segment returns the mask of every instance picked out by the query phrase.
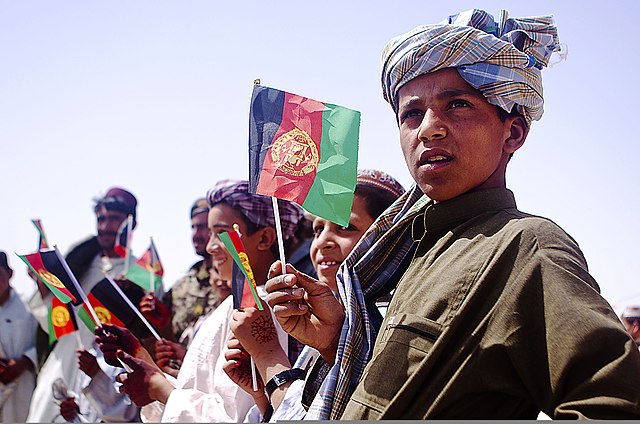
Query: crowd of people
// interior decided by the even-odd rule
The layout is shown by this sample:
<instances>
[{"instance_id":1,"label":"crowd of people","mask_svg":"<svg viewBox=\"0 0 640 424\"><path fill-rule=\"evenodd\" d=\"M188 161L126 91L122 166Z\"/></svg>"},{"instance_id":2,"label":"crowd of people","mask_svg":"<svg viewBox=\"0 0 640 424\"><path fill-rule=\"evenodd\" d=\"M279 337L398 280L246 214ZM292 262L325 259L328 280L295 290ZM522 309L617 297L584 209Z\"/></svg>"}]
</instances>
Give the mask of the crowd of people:
<instances>
[{"instance_id":1,"label":"crowd of people","mask_svg":"<svg viewBox=\"0 0 640 424\"><path fill-rule=\"evenodd\" d=\"M49 346L46 310L53 296L42 284L27 305L20 300L9 283L13 273L5 253L0 253L0 422L267 422L308 419L534 419L541 413L553 418L640 419L640 307L627 307L619 318L600 293L577 243L551 220L519 211L505 178L509 160L524 145L532 123L543 114L541 71L560 44L551 16L516 19L473 10L449 17L445 23L420 26L391 40L383 50L382 75L383 98L391 105L399 128L400 144L414 183L407 191L391 176L380 170L359 170L348 227L307 213L295 203L279 200L279 223L269 197L250 193L248 181L220 180L190 208L193 247L201 259L167 291L143 292L123 277L124 259L114 251L118 229L129 215L136 219L137 198L125 188L113 187L94 203L98 234L72 248L65 258L85 293L107 275L112 277L162 337L154 338L133 328L104 323L92 332L83 327ZM255 278L259 305L235 308L232 295L233 261L219 234L238 231ZM278 234L282 234L287 264L279 261Z\"/></svg>"}]
</instances>

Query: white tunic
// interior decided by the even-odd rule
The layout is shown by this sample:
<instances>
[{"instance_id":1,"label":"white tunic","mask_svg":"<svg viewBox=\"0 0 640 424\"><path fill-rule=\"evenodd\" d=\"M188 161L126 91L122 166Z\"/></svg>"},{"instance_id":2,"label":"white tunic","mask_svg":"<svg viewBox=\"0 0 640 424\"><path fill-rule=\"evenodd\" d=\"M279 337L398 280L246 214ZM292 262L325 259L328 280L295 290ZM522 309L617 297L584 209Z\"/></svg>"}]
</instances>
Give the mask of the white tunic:
<instances>
[{"instance_id":1,"label":"white tunic","mask_svg":"<svg viewBox=\"0 0 640 424\"><path fill-rule=\"evenodd\" d=\"M59 414L59 407L52 394L52 383L59 378L63 378L69 388L79 394L82 390L82 378L84 374L79 369L77 355L75 351L79 348L75 332L61 337L43 365L38 375L36 387L32 399L27 422L52 422ZM83 278L79 282L84 292L88 293L98 281L105 277L105 263L100 255L97 255L91 263ZM83 348L89 348L93 345L94 335L87 327L78 320L78 331ZM118 258L109 258L111 267L108 273L111 277L116 277L122 274L124 259Z\"/></svg>"},{"instance_id":2,"label":"white tunic","mask_svg":"<svg viewBox=\"0 0 640 424\"><path fill-rule=\"evenodd\" d=\"M35 342L36 330L38 323L14 290L10 288L10 294L8 299L0 308L0 357L8 359L18 359L25 355L32 363L34 368L26 370L12 382L7 385L0 383L0 422L24 422L27 417L29 405L35 385L35 369L37 365Z\"/></svg>"},{"instance_id":3,"label":"white tunic","mask_svg":"<svg viewBox=\"0 0 640 424\"><path fill-rule=\"evenodd\" d=\"M228 324L233 312L233 303L232 296L228 296L206 319L195 336L187 352L177 378L176 389L172 391L165 405L155 402L142 408L141 415L144 422L242 422L249 408L254 405L253 398L228 377L222 367L226 361L224 354L227 342L232 334ZM276 324L280 346L287 350L288 343L287 334ZM266 294L262 285L257 289L262 298Z\"/></svg>"}]
</instances>

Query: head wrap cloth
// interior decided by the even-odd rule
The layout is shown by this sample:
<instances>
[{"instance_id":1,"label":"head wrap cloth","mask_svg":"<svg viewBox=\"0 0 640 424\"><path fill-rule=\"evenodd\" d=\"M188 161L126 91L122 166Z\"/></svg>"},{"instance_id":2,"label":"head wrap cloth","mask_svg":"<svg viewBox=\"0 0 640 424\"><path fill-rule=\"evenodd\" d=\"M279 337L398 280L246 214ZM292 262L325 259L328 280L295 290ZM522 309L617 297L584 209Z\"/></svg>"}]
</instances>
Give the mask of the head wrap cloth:
<instances>
[{"instance_id":1,"label":"head wrap cloth","mask_svg":"<svg viewBox=\"0 0 640 424\"><path fill-rule=\"evenodd\" d=\"M222 180L215 184L208 192L206 197L210 208L221 202L226 203L235 209L250 221L259 227L275 227L275 220L271 197L249 193L249 181L227 180ZM303 216L303 212L302 208L291 202L279 199L278 203L283 235L284 239L288 239L295 234L299 222Z\"/></svg>"},{"instance_id":2,"label":"head wrap cloth","mask_svg":"<svg viewBox=\"0 0 640 424\"><path fill-rule=\"evenodd\" d=\"M498 22L485 11L475 9L449 17L445 23L419 26L409 32L394 38L384 48L382 56L382 80L383 96L391 105L394 111L398 113L398 91L404 84L421 75L454 66L465 81L483 93L490 103L511 112L515 104L529 125L532 120L539 120L543 113L543 93L541 70L547 64L552 53L560 49L558 35L552 16L545 16L522 18L508 18L507 11L502 10Z\"/></svg>"}]
</instances>

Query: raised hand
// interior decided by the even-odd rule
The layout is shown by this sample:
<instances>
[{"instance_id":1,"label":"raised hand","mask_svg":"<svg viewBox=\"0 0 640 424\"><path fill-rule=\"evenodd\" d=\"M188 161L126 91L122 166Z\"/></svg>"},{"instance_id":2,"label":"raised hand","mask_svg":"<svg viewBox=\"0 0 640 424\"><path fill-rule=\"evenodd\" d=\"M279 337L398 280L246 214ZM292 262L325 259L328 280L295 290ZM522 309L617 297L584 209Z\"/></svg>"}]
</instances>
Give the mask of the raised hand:
<instances>
[{"instance_id":1,"label":"raised hand","mask_svg":"<svg viewBox=\"0 0 640 424\"><path fill-rule=\"evenodd\" d=\"M93 378L100 370L96 357L85 349L77 349L79 369L89 376Z\"/></svg>"},{"instance_id":2,"label":"raised hand","mask_svg":"<svg viewBox=\"0 0 640 424\"><path fill-rule=\"evenodd\" d=\"M134 357L121 350L117 351L117 358L131 370L120 375L115 379L123 385L119 388L121 393L126 393L135 404L142 407L157 400L165 404L169 395L174 388L161 371L156 367L140 359Z\"/></svg>"},{"instance_id":3,"label":"raised hand","mask_svg":"<svg viewBox=\"0 0 640 424\"><path fill-rule=\"evenodd\" d=\"M141 300L139 306L141 312L150 323L155 327L159 329L162 328L168 324L170 320L170 315L169 308L157 299L157 297L152 293L147 293Z\"/></svg>"},{"instance_id":4,"label":"raised hand","mask_svg":"<svg viewBox=\"0 0 640 424\"><path fill-rule=\"evenodd\" d=\"M269 308L265 307L263 311L251 307L240 310L236 310L232 315L229 325L234 335L249 354L254 357L264 354L269 355L275 351L281 351L276 328Z\"/></svg>"},{"instance_id":5,"label":"raised hand","mask_svg":"<svg viewBox=\"0 0 640 424\"><path fill-rule=\"evenodd\" d=\"M74 422L78 415L80 411L78 405L73 397L69 397L60 403L60 415L68 422Z\"/></svg>"},{"instance_id":6,"label":"raised hand","mask_svg":"<svg viewBox=\"0 0 640 424\"><path fill-rule=\"evenodd\" d=\"M232 337L227 343L227 350L224 351L225 359L228 361L223 365L223 369L230 378L233 381L245 391L255 397L259 397L264 396L264 385L260 375L256 372L257 391L253 391L253 383L250 356L244 348L238 339Z\"/></svg>"},{"instance_id":7,"label":"raised hand","mask_svg":"<svg viewBox=\"0 0 640 424\"><path fill-rule=\"evenodd\" d=\"M116 351L121 350L133 356L144 360L151 364L155 363L148 351L143 347L141 343L128 329L110 324L103 324L102 326L95 329L95 340L104 355L105 361L112 366L122 367L116 357Z\"/></svg>"},{"instance_id":8,"label":"raised hand","mask_svg":"<svg viewBox=\"0 0 640 424\"><path fill-rule=\"evenodd\" d=\"M286 332L304 344L316 348L321 354L327 363L333 364L341 329L345 316L343 307L339 300L335 297L329 286L298 271L290 265L286 266L286 274L282 275L282 267L280 261L276 261L269 270L269 279L265 286L268 293L267 302L271 306L278 321Z\"/></svg>"},{"instance_id":9,"label":"raised hand","mask_svg":"<svg viewBox=\"0 0 640 424\"><path fill-rule=\"evenodd\" d=\"M178 343L172 342L163 338L163 339L156 341L155 346L156 363L163 371L172 376L177 377L180 368L186 353L185 347Z\"/></svg>"}]
</instances>

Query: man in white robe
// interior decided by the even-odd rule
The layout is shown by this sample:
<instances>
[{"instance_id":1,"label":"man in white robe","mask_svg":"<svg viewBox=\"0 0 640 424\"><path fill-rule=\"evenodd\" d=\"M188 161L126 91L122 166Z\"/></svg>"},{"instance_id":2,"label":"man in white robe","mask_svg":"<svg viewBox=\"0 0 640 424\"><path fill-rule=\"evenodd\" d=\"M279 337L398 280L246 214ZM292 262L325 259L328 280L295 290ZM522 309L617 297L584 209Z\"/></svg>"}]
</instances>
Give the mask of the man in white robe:
<instances>
[{"instance_id":1,"label":"man in white robe","mask_svg":"<svg viewBox=\"0 0 640 424\"><path fill-rule=\"evenodd\" d=\"M0 252L0 422L25 422L29 405L35 385L36 350L35 345L35 337L37 325L37 321L27 308L14 289L9 285L13 272L8 263L5 252Z\"/></svg>"},{"instance_id":2,"label":"man in white robe","mask_svg":"<svg viewBox=\"0 0 640 424\"><path fill-rule=\"evenodd\" d=\"M66 260L84 292L89 293L93 286L107 275L113 278L118 278L124 274L124 259L115 253L114 248L118 229L129 214L133 215L135 223L137 200L130 192L121 188L110 188L103 197L96 200L94 211L96 215L97 225L97 234L74 247L67 256ZM59 413L58 402L53 398L52 385L56 379L62 378L70 389L77 393L82 391L82 374L77 365L76 349L92 347L94 334L80 323L78 331L82 346L78 346L77 337L73 334L67 334L59 339L40 370L28 415L27 422L51 422ZM41 302L45 305L50 303L52 294L48 293L47 297ZM163 289L159 287L160 297Z\"/></svg>"}]
</instances>

